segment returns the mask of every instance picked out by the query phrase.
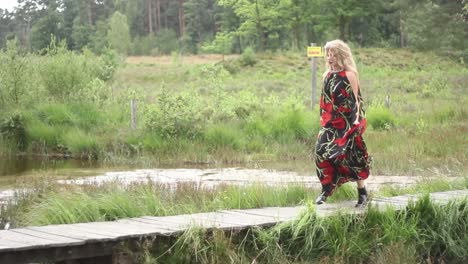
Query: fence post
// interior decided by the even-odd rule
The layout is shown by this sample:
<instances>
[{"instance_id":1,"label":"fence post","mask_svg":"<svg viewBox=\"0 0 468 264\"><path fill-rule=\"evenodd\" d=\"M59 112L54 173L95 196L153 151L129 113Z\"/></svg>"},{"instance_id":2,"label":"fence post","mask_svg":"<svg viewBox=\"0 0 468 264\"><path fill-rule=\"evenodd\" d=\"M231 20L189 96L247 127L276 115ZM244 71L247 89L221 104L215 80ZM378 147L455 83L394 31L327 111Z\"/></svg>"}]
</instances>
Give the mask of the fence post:
<instances>
[{"instance_id":1,"label":"fence post","mask_svg":"<svg viewBox=\"0 0 468 264\"><path fill-rule=\"evenodd\" d=\"M313 109L315 105L316 91L316 86L317 64L316 57L312 57L311 60L312 78L312 90L311 105L312 109ZM317 44L315 43L311 43L310 46L313 47Z\"/></svg>"},{"instance_id":2,"label":"fence post","mask_svg":"<svg viewBox=\"0 0 468 264\"><path fill-rule=\"evenodd\" d=\"M131 127L134 131L136 129L137 123L137 110L136 101L135 99L131 99L130 106L131 104Z\"/></svg>"}]
</instances>

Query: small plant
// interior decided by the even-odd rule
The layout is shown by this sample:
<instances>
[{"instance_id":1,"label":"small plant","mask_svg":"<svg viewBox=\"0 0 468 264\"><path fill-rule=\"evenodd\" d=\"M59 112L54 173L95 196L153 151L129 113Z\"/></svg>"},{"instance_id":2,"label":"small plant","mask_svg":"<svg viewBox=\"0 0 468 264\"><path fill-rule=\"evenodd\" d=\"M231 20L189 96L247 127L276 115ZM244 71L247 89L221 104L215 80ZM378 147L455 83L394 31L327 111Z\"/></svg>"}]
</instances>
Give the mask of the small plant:
<instances>
[{"instance_id":1,"label":"small plant","mask_svg":"<svg viewBox=\"0 0 468 264\"><path fill-rule=\"evenodd\" d=\"M368 122L372 127L373 128L379 130L388 130L393 127L394 127L396 122L395 118L388 108L385 107L381 105L370 106L367 112L367 118Z\"/></svg>"},{"instance_id":2,"label":"small plant","mask_svg":"<svg viewBox=\"0 0 468 264\"><path fill-rule=\"evenodd\" d=\"M256 64L257 62L257 60L254 49L251 47L247 47L243 52L241 56L240 61L242 66L252 66Z\"/></svg>"},{"instance_id":3,"label":"small plant","mask_svg":"<svg viewBox=\"0 0 468 264\"><path fill-rule=\"evenodd\" d=\"M28 143L26 130L23 117L20 113L14 113L2 120L0 124L0 135L3 139L8 141L12 141L15 146L18 150L23 151L27 148Z\"/></svg>"}]
</instances>

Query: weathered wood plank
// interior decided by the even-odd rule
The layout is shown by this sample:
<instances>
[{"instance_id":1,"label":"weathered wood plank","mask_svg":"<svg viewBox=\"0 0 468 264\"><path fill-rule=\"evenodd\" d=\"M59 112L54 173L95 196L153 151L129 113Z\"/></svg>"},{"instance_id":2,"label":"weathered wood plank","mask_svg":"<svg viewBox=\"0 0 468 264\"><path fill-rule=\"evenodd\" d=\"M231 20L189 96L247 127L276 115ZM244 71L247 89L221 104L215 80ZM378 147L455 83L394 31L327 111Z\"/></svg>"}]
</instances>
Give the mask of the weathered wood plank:
<instances>
[{"instance_id":1,"label":"weathered wood plank","mask_svg":"<svg viewBox=\"0 0 468 264\"><path fill-rule=\"evenodd\" d=\"M86 242L85 241L79 238L72 238L65 236L61 234L53 234L36 230L32 229L25 228L21 229L13 229L10 231L17 233L37 238L46 239L57 242L58 243L63 243L55 246L65 245L69 246L70 245L78 245L83 244Z\"/></svg>"},{"instance_id":2,"label":"weathered wood plank","mask_svg":"<svg viewBox=\"0 0 468 264\"><path fill-rule=\"evenodd\" d=\"M176 233L185 230L190 224L188 220L186 223L175 223L171 221L169 220L171 219L165 219L157 217L142 217L144 218L138 218L133 220L136 221L151 224L157 224L166 229L175 231L173 232ZM151 219L154 218L156 219Z\"/></svg>"},{"instance_id":3,"label":"weathered wood plank","mask_svg":"<svg viewBox=\"0 0 468 264\"><path fill-rule=\"evenodd\" d=\"M257 215L264 216L269 216L274 217L278 220L281 221L285 221L290 220L297 216L299 212L305 208L304 206L300 206L296 207L269 207L257 209L248 209L242 210L236 209L231 211L239 212L243 212L247 214Z\"/></svg>"},{"instance_id":4,"label":"weathered wood plank","mask_svg":"<svg viewBox=\"0 0 468 264\"><path fill-rule=\"evenodd\" d=\"M23 250L35 248L45 248L65 246L72 245L77 245L82 244L80 240L75 240L67 239L59 237L53 238L51 236L47 237L49 238L39 237L35 235L21 233L21 230L4 230L0 231L0 236L2 243L7 243L11 242L16 246L11 246L11 250ZM7 249L0 249L0 252L6 251Z\"/></svg>"},{"instance_id":5,"label":"weathered wood plank","mask_svg":"<svg viewBox=\"0 0 468 264\"><path fill-rule=\"evenodd\" d=\"M121 239L137 237L141 236L144 232L141 228L129 225L123 223L111 222L96 222L92 223L75 224L75 227L88 231L97 230L103 231L107 233L114 233L114 239Z\"/></svg>"},{"instance_id":6,"label":"weathered wood plank","mask_svg":"<svg viewBox=\"0 0 468 264\"><path fill-rule=\"evenodd\" d=\"M268 225L277 223L278 221L275 217L271 216L265 216L249 214L242 212L233 211L229 210L223 210L219 212L221 212L225 214L228 214L233 215L241 219L249 219L251 220L253 225Z\"/></svg>"},{"instance_id":7,"label":"weathered wood plank","mask_svg":"<svg viewBox=\"0 0 468 264\"><path fill-rule=\"evenodd\" d=\"M101 241L102 242L113 240L114 236L105 235L87 232L83 230L73 228L74 225L49 225L51 226L33 227L26 227L25 229L48 233L58 235L69 237L75 239L83 240L87 242Z\"/></svg>"},{"instance_id":8,"label":"weathered wood plank","mask_svg":"<svg viewBox=\"0 0 468 264\"><path fill-rule=\"evenodd\" d=\"M161 226L156 223L146 223L138 221L135 220L137 219L122 219L115 222L122 224L124 224L126 227L129 226L140 229L146 233L150 235L154 234L161 235L167 235L172 233L176 230L163 226Z\"/></svg>"}]
</instances>

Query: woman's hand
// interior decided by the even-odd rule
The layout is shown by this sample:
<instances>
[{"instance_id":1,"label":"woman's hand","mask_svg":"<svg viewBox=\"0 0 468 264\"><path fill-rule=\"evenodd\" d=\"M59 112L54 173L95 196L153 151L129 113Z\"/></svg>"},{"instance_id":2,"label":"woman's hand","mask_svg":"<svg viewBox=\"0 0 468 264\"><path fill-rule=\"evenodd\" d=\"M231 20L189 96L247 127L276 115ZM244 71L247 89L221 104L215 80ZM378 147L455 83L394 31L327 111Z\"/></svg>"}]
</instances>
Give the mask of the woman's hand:
<instances>
[{"instance_id":1,"label":"woman's hand","mask_svg":"<svg viewBox=\"0 0 468 264\"><path fill-rule=\"evenodd\" d=\"M352 123L355 125L356 125L360 124L359 119L360 115L359 117L359 112L356 113L356 118L354 122Z\"/></svg>"}]
</instances>

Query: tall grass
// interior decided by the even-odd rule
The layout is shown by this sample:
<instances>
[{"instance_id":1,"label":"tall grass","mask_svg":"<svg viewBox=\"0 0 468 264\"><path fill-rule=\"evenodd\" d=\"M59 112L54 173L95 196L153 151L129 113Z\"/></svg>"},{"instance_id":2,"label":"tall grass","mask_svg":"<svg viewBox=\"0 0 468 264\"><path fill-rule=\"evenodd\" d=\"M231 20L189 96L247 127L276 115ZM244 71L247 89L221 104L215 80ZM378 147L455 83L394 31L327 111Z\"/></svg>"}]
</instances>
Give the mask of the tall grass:
<instances>
[{"instance_id":1,"label":"tall grass","mask_svg":"<svg viewBox=\"0 0 468 264\"><path fill-rule=\"evenodd\" d=\"M123 188L118 181L101 187L91 186L78 187L50 185L52 189L48 189L46 193L40 193L19 200L19 204L16 208L18 217L14 222L17 226L30 225L65 224L70 223L117 220L116 219L149 215L161 216L229 209L253 208L269 206L286 206L298 204L316 195L319 191L313 191L301 185L278 187L260 185L246 186L224 186L211 189L201 189L194 184L178 184L175 190L168 186L156 184L136 184Z\"/></svg>"}]
</instances>

